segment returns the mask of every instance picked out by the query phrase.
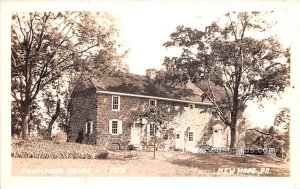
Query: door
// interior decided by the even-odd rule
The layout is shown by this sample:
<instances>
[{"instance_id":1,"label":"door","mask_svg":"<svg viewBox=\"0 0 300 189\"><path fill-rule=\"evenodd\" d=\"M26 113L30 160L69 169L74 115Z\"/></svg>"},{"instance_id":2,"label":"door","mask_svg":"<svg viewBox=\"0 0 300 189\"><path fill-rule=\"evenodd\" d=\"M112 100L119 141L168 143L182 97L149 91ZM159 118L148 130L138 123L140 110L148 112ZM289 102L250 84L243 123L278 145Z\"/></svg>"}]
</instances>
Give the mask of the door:
<instances>
[{"instance_id":1,"label":"door","mask_svg":"<svg viewBox=\"0 0 300 189\"><path fill-rule=\"evenodd\" d=\"M132 123L131 130L131 144L134 145L140 145L141 143L141 131L142 125L138 123L134 123L133 125Z\"/></svg>"},{"instance_id":2,"label":"door","mask_svg":"<svg viewBox=\"0 0 300 189\"><path fill-rule=\"evenodd\" d=\"M182 131L177 131L175 135L175 149L184 149L184 136Z\"/></svg>"},{"instance_id":3,"label":"door","mask_svg":"<svg viewBox=\"0 0 300 189\"><path fill-rule=\"evenodd\" d=\"M222 130L220 129L216 130L214 130L213 133L213 147L222 147Z\"/></svg>"}]
</instances>

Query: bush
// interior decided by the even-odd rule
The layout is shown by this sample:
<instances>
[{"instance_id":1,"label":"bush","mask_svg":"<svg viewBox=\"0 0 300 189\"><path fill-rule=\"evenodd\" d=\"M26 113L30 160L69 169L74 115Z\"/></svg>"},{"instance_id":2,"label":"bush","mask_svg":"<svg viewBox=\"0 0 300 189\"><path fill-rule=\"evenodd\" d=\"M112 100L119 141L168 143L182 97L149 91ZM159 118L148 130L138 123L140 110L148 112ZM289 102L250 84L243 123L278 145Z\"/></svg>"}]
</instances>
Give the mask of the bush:
<instances>
[{"instance_id":1,"label":"bush","mask_svg":"<svg viewBox=\"0 0 300 189\"><path fill-rule=\"evenodd\" d=\"M43 140L45 141L27 140L29 141L20 140L16 141L16 140L12 142L12 150L11 157L18 158L27 158L50 159L107 159L108 153L105 149L98 146L74 143L59 143Z\"/></svg>"},{"instance_id":2,"label":"bush","mask_svg":"<svg viewBox=\"0 0 300 189\"><path fill-rule=\"evenodd\" d=\"M62 143L66 142L67 141L67 137L65 133L63 132L59 132L52 137L52 141L59 144Z\"/></svg>"}]
</instances>

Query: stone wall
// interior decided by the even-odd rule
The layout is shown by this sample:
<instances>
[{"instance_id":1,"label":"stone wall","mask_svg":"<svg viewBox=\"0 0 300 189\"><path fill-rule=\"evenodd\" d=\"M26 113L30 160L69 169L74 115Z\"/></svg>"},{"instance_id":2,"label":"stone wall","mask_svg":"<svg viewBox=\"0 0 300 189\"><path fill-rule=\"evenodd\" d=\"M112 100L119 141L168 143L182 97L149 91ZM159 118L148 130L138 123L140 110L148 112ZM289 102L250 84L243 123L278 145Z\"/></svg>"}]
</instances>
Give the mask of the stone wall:
<instances>
[{"instance_id":1,"label":"stone wall","mask_svg":"<svg viewBox=\"0 0 300 189\"><path fill-rule=\"evenodd\" d=\"M68 133L67 142L75 142L87 144L96 144L96 136L98 135L97 130L97 121L96 117L97 113L96 89L92 85L90 81L85 80L81 79L76 85L71 96L70 107L70 127ZM93 125L93 132L89 134L86 134L86 121L92 121Z\"/></svg>"},{"instance_id":2,"label":"stone wall","mask_svg":"<svg viewBox=\"0 0 300 189\"><path fill-rule=\"evenodd\" d=\"M173 119L173 121L169 123L169 127L173 128L174 129L173 136L169 137L167 141L165 141L165 149L177 149L191 151L195 151L195 149L198 149L199 143L200 140L211 130L211 126L206 127L208 123L212 118L211 114L205 111L206 107L198 107L190 109L189 107L184 107L182 111L177 114ZM180 147L176 146L176 134L180 134L182 138L183 146ZM188 132L193 132L193 141L189 141L188 138Z\"/></svg>"},{"instance_id":3,"label":"stone wall","mask_svg":"<svg viewBox=\"0 0 300 189\"><path fill-rule=\"evenodd\" d=\"M117 147L125 150L130 142L131 134L131 125L135 122L133 113L142 107L147 107L149 103L149 98L144 98L125 96L120 96L120 111L112 111L112 95L110 94L96 93L96 90L93 86L91 81L82 79L77 83L71 96L70 130L68 134L68 142L75 142L100 145L108 148ZM212 126L218 122L213 120L212 115L206 111L209 106L197 105L194 107L189 107L189 104L169 101L157 100L157 105L166 105L176 107L177 111L176 115L172 115L172 120L166 123L169 130L167 139L165 139L163 143L160 144L160 147L167 150L176 148L176 133L180 130L182 133L184 138L182 150L193 151L202 145L212 145ZM109 120L116 119L122 121L122 134L115 135L109 134ZM93 121L93 131L90 135L85 133L85 125L87 121ZM193 132L194 136L194 141L188 141L188 132ZM143 130L146 131L146 130L143 126Z\"/></svg>"},{"instance_id":4,"label":"stone wall","mask_svg":"<svg viewBox=\"0 0 300 189\"><path fill-rule=\"evenodd\" d=\"M137 98L122 96L120 96L120 111L112 111L112 95L106 94L97 94L97 119L98 121L96 130L100 133L97 137L97 145L104 145L109 148L114 144L118 144L121 149L126 149L130 141L130 133L131 125L134 121L132 112L142 105L148 102L148 100L141 98ZM117 119L122 121L122 134L114 135L109 134L109 119Z\"/></svg>"},{"instance_id":5,"label":"stone wall","mask_svg":"<svg viewBox=\"0 0 300 189\"><path fill-rule=\"evenodd\" d=\"M125 96L120 96L120 111L112 111L111 103L112 95L108 94L97 94L97 130L99 134L97 137L97 145L104 145L109 148L110 148L112 144L118 144L121 149L126 149L130 142L131 126L134 122L134 118L133 112L138 110L138 108L147 106L149 102L149 98L141 98ZM185 148L195 148L200 140L204 133L204 129L208 121L212 117L210 113L201 112L207 108L207 106L197 106L196 108L190 109L187 103L182 103L159 100L157 100L157 105L178 106L178 113L173 117L173 121L166 123L168 129L172 128L173 132L168 134L168 139L160 146L163 148L170 149L174 149L175 131L179 129L185 132L190 130L194 132L194 141L187 141L187 133L185 136ZM113 135L109 134L109 120L116 119L123 121L122 128L122 134L117 135ZM143 129L145 132L146 130L144 127Z\"/></svg>"}]
</instances>

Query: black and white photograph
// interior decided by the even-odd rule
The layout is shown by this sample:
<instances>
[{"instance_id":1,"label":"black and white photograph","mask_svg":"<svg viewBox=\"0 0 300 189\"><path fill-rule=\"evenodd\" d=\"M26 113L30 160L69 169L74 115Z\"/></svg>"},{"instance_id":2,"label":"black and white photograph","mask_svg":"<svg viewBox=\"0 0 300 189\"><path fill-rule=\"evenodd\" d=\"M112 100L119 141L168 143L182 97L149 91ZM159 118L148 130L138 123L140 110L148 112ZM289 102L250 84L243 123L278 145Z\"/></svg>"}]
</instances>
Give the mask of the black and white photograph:
<instances>
[{"instance_id":1,"label":"black and white photograph","mask_svg":"<svg viewBox=\"0 0 300 189\"><path fill-rule=\"evenodd\" d=\"M299 130L297 122L298 109L296 67L300 28L297 19L297 1L250 1L241 4L236 1L147 1L126 0L122 1L41 1L27 2L7 1L1 4L1 159L5 157L8 161L1 160L1 182L7 185L9 179L2 173L9 173L12 178L30 179L35 178L92 178L129 179L156 178L196 179L214 178L273 178L284 179L287 188L300 188L295 180L300 174L294 171L297 162ZM283 181L276 186L285 185ZM291 179L290 186L286 182Z\"/></svg>"}]
</instances>

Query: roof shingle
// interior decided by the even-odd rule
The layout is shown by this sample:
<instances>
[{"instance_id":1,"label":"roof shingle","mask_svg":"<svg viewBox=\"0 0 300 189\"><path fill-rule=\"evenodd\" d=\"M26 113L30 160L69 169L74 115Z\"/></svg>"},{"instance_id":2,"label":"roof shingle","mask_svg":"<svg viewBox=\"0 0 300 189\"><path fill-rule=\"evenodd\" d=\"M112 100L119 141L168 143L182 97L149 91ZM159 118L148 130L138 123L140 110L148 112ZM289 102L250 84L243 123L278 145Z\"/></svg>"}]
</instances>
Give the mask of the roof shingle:
<instances>
[{"instance_id":1,"label":"roof shingle","mask_svg":"<svg viewBox=\"0 0 300 189\"><path fill-rule=\"evenodd\" d=\"M147 76L131 74L128 74L126 77L122 78L110 76L104 76L96 78L91 78L91 80L95 86L97 90L132 94L139 95L153 96L157 97L170 98L181 100L185 100L201 102L201 96L203 93L199 88L194 85L190 83L184 86L172 86L164 84L158 84L154 82L154 80L149 79Z\"/></svg>"}]
</instances>

